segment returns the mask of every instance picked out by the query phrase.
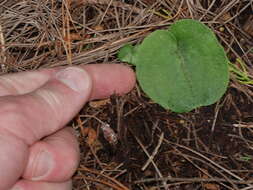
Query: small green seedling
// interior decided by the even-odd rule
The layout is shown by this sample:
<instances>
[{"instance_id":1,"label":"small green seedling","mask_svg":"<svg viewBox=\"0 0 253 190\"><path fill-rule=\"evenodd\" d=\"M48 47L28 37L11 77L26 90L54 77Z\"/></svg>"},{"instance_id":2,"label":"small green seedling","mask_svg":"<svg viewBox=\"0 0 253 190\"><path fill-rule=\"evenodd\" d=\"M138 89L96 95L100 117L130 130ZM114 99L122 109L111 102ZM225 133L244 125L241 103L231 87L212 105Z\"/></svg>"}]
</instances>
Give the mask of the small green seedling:
<instances>
[{"instance_id":1,"label":"small green seedling","mask_svg":"<svg viewBox=\"0 0 253 190\"><path fill-rule=\"evenodd\" d=\"M175 112L188 112L198 107L212 104L219 100L225 92L227 88L229 80L228 60L224 50L218 41L214 33L205 25L198 21L188 19L184 19L175 23L167 30L158 30L147 36L141 44L136 46L128 45L124 46L119 52L118 56L121 61L127 62L136 66L136 70L137 78L143 90L149 97L162 106Z\"/></svg>"},{"instance_id":2,"label":"small green seedling","mask_svg":"<svg viewBox=\"0 0 253 190\"><path fill-rule=\"evenodd\" d=\"M239 58L237 58L235 62L239 64L239 66L235 65L237 64L229 63L229 70L232 75L236 78L236 80L242 84L247 85L253 85L253 76L250 75L247 70L246 67L245 63Z\"/></svg>"},{"instance_id":3,"label":"small green seedling","mask_svg":"<svg viewBox=\"0 0 253 190\"><path fill-rule=\"evenodd\" d=\"M243 161L247 162L252 161L252 156L248 155L244 156L242 156L241 155L240 160Z\"/></svg>"}]
</instances>

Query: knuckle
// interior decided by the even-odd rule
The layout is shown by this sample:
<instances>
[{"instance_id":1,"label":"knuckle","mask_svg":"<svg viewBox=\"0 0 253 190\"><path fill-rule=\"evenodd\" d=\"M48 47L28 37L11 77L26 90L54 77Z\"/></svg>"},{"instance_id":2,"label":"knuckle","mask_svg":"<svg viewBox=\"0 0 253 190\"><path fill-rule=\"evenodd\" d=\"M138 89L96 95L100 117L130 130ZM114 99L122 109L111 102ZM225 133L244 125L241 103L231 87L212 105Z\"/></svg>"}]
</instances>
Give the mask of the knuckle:
<instances>
[{"instance_id":1,"label":"knuckle","mask_svg":"<svg viewBox=\"0 0 253 190\"><path fill-rule=\"evenodd\" d=\"M53 115L59 117L59 111L57 110L61 110L61 103L60 98L56 93L51 91L52 90L42 88L35 91L35 95L41 102L42 100L42 104L47 105L50 110L48 111L51 111Z\"/></svg>"}]
</instances>

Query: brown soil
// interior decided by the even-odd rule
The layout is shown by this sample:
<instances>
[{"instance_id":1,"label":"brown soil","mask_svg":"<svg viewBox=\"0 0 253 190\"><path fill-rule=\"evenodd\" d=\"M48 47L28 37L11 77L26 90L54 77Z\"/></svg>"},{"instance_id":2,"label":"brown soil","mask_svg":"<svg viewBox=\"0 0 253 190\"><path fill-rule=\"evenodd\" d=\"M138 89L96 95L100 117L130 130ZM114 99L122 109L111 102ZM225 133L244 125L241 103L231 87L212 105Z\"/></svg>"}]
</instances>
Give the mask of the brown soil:
<instances>
[{"instance_id":1,"label":"brown soil","mask_svg":"<svg viewBox=\"0 0 253 190\"><path fill-rule=\"evenodd\" d=\"M79 168L74 177L74 189L112 190L154 190L158 189L175 190L218 190L227 189L246 190L253 189L253 98L252 84L245 84L238 80L237 76L231 73L231 82L228 90L222 99L214 105L200 108L189 113L177 114L164 109L150 100L141 90L138 84L132 92L122 97L115 96L103 101L94 101L84 107L79 114L70 124L78 131L81 150L81 160ZM86 1L72 0L51 1L33 0L16 0L10 1L0 0L0 53L1 73L14 72L72 64L109 63L120 63L116 56L118 49L127 43L138 43L151 32L157 29L167 28L178 19L187 18L199 19L213 29L226 51L232 63L238 66L237 57L244 61L250 81L252 79L253 69L252 65L253 55L253 21L252 17L253 3L249 0L242 1L232 0L216 1L202 0L127 0L123 1L111 0L90 0ZM116 141L112 139L115 132L117 134ZM110 136L104 133L103 126ZM169 16L163 10L169 11Z\"/></svg>"}]
</instances>

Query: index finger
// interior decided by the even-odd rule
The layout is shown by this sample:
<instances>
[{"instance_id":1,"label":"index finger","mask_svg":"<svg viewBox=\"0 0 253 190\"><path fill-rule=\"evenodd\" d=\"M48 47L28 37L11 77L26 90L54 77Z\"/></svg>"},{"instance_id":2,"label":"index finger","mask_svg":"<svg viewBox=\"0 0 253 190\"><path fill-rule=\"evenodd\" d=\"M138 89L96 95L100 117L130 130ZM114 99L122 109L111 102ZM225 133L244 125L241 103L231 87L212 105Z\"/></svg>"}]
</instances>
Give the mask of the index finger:
<instances>
[{"instance_id":1,"label":"index finger","mask_svg":"<svg viewBox=\"0 0 253 190\"><path fill-rule=\"evenodd\" d=\"M127 84L130 84L129 87L135 82L135 78L131 69L125 66L117 64L92 64L88 65L78 66L88 71L94 82L93 84L93 88L90 99L103 98L104 96L108 96L108 93L111 94L110 90L115 90L116 93L123 93L130 89L125 88ZM16 73L7 74L0 76L0 96L15 95L20 95L24 94L29 93L41 87L47 82L54 77L55 73L56 73L63 68L55 68L45 69L33 71L29 71ZM115 89L111 88L107 88L107 84L110 83L111 77L110 79L110 75L119 81L116 83L120 85L115 86Z\"/></svg>"}]
</instances>

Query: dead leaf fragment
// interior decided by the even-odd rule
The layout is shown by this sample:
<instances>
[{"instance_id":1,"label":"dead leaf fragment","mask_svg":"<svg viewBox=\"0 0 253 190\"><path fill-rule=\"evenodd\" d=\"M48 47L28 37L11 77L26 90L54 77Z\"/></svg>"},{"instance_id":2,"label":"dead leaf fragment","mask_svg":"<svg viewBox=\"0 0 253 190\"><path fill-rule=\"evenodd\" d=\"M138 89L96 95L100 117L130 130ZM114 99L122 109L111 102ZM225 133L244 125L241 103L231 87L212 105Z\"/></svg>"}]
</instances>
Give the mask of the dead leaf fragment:
<instances>
[{"instance_id":1,"label":"dead leaf fragment","mask_svg":"<svg viewBox=\"0 0 253 190\"><path fill-rule=\"evenodd\" d=\"M158 1L156 0L144 0L142 1L148 5L152 5Z\"/></svg>"},{"instance_id":2,"label":"dead leaf fragment","mask_svg":"<svg viewBox=\"0 0 253 190\"><path fill-rule=\"evenodd\" d=\"M217 184L207 183L208 184L204 184L205 189L208 190L219 190L220 189L218 185Z\"/></svg>"},{"instance_id":3,"label":"dead leaf fragment","mask_svg":"<svg viewBox=\"0 0 253 190\"><path fill-rule=\"evenodd\" d=\"M93 101L89 102L89 106L93 108L99 108L104 106L110 103L111 103L109 97L108 99Z\"/></svg>"},{"instance_id":4,"label":"dead leaf fragment","mask_svg":"<svg viewBox=\"0 0 253 190\"><path fill-rule=\"evenodd\" d=\"M96 26L92 28L96 31L100 31L104 30L104 27L101 25L96 25Z\"/></svg>"},{"instance_id":5,"label":"dead leaf fragment","mask_svg":"<svg viewBox=\"0 0 253 190\"><path fill-rule=\"evenodd\" d=\"M84 136L87 136L86 143L91 146L91 145L95 144L94 143L97 139L97 132L92 128L87 127L82 130L84 131L82 131Z\"/></svg>"},{"instance_id":6,"label":"dead leaf fragment","mask_svg":"<svg viewBox=\"0 0 253 190\"><path fill-rule=\"evenodd\" d=\"M212 183L207 183L203 185L205 190L220 190L219 185ZM206 174L208 174L208 170L203 169L203 173L201 173L201 175L204 179L208 179L210 177Z\"/></svg>"},{"instance_id":7,"label":"dead leaf fragment","mask_svg":"<svg viewBox=\"0 0 253 190\"><path fill-rule=\"evenodd\" d=\"M247 20L243 26L243 30L249 34L249 35L253 36L253 15L251 15Z\"/></svg>"},{"instance_id":8,"label":"dead leaf fragment","mask_svg":"<svg viewBox=\"0 0 253 190\"><path fill-rule=\"evenodd\" d=\"M226 21L232 18L231 14L228 12L227 12L221 16L221 20L225 22Z\"/></svg>"}]
</instances>

